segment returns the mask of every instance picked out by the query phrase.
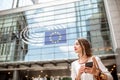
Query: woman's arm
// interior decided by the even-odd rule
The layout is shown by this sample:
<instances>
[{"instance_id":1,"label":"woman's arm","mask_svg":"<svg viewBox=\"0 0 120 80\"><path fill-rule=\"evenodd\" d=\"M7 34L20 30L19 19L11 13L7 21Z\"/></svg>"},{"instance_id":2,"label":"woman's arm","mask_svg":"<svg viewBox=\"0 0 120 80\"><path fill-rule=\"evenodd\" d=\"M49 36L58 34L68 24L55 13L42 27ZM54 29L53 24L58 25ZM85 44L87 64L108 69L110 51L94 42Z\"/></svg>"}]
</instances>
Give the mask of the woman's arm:
<instances>
[{"instance_id":1,"label":"woman's arm","mask_svg":"<svg viewBox=\"0 0 120 80\"><path fill-rule=\"evenodd\" d=\"M79 75L77 76L76 76L75 80L81 80Z\"/></svg>"},{"instance_id":2,"label":"woman's arm","mask_svg":"<svg viewBox=\"0 0 120 80\"><path fill-rule=\"evenodd\" d=\"M78 73L75 79L76 80L81 80L81 76L82 74L85 70L85 66L81 66L79 70L78 69Z\"/></svg>"},{"instance_id":3,"label":"woman's arm","mask_svg":"<svg viewBox=\"0 0 120 80\"><path fill-rule=\"evenodd\" d=\"M85 67L86 66L82 65L83 66L77 65L73 62L71 65L71 76L72 80L81 80L81 76L85 69ZM79 70L76 70L76 67L80 67L78 68L77 69Z\"/></svg>"},{"instance_id":4,"label":"woman's arm","mask_svg":"<svg viewBox=\"0 0 120 80\"><path fill-rule=\"evenodd\" d=\"M97 62L102 74L100 75L104 78L107 78L107 80L113 80L113 78L111 74L108 70L104 65L99 57L95 57Z\"/></svg>"}]
</instances>

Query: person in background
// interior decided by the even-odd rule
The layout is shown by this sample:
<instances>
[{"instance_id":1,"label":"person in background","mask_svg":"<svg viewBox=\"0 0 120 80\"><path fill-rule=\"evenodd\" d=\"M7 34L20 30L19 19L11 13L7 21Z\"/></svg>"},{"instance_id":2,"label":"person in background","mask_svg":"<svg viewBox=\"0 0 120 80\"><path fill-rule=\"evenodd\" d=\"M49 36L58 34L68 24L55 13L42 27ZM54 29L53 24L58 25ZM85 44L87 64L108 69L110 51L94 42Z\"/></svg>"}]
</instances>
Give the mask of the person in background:
<instances>
[{"instance_id":1,"label":"person in background","mask_svg":"<svg viewBox=\"0 0 120 80\"><path fill-rule=\"evenodd\" d=\"M72 62L71 65L71 76L72 80L97 80L96 76L97 78L99 75L102 79L103 80L113 80L113 78L111 74L108 70L104 65L99 57L95 56L93 56L91 48L92 48L90 43L87 39L81 38L80 38L76 40L74 45L74 49L78 56L78 59ZM92 63L87 63L90 62ZM96 64L95 62L96 60ZM98 63L98 67L97 65Z\"/></svg>"}]
</instances>

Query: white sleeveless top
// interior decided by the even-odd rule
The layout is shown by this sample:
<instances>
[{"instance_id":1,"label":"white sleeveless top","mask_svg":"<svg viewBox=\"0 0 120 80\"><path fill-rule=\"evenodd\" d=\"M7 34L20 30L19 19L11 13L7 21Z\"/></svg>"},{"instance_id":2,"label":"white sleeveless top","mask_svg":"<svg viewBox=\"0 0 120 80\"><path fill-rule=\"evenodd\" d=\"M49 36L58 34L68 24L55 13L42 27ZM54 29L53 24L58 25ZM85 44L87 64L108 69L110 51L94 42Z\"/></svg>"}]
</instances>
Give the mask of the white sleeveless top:
<instances>
[{"instance_id":1,"label":"white sleeveless top","mask_svg":"<svg viewBox=\"0 0 120 80\"><path fill-rule=\"evenodd\" d=\"M76 61L72 62L71 67L71 76L72 80L76 80L75 79L81 66L86 64L84 63L82 64L81 65L77 59ZM100 69L101 69L102 72L105 72L106 76L107 74L108 80L113 80L112 76L111 75L107 69L102 62L99 57L95 57ZM82 74L80 79L83 80L96 80L92 74L86 73L84 73ZM90 62L92 61L92 57L87 61Z\"/></svg>"},{"instance_id":2,"label":"white sleeveless top","mask_svg":"<svg viewBox=\"0 0 120 80\"><path fill-rule=\"evenodd\" d=\"M96 80L92 74L87 73L83 73L81 76L81 80Z\"/></svg>"}]
</instances>

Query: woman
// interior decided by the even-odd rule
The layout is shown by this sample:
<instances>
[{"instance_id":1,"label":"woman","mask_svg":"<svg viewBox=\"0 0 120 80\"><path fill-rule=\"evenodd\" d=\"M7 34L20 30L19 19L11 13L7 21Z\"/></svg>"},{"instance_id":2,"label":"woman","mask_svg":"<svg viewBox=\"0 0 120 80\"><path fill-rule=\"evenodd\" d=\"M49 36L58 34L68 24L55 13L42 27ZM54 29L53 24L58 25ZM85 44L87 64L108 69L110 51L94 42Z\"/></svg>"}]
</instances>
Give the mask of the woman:
<instances>
[{"instance_id":1,"label":"woman","mask_svg":"<svg viewBox=\"0 0 120 80\"><path fill-rule=\"evenodd\" d=\"M84 39L78 39L75 41L74 48L75 52L77 53L79 58L78 58L76 61L72 62L71 67L71 74L72 80L97 80L96 78L97 76L101 76L102 79L107 80L113 80L112 76L111 75L107 69L103 64L99 57L96 57L92 55L91 45L90 44L88 40ZM93 62L93 66L92 67L88 67L84 65L88 62ZM96 65L95 63L95 59L97 63L97 64ZM97 66L97 65L98 64L99 68L99 70Z\"/></svg>"}]
</instances>

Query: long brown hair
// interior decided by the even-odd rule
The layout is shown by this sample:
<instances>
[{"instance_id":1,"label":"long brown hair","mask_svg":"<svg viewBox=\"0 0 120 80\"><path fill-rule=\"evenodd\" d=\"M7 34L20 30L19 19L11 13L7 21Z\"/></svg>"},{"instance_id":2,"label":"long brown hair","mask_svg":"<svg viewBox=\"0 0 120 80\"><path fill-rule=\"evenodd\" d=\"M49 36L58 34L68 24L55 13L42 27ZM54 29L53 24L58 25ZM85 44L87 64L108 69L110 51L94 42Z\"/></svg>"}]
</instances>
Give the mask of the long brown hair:
<instances>
[{"instance_id":1,"label":"long brown hair","mask_svg":"<svg viewBox=\"0 0 120 80\"><path fill-rule=\"evenodd\" d=\"M79 38L77 39L82 49L82 55L86 54L86 56L91 57L92 55L92 49L90 48L92 48L90 43L87 39L81 38Z\"/></svg>"}]
</instances>

